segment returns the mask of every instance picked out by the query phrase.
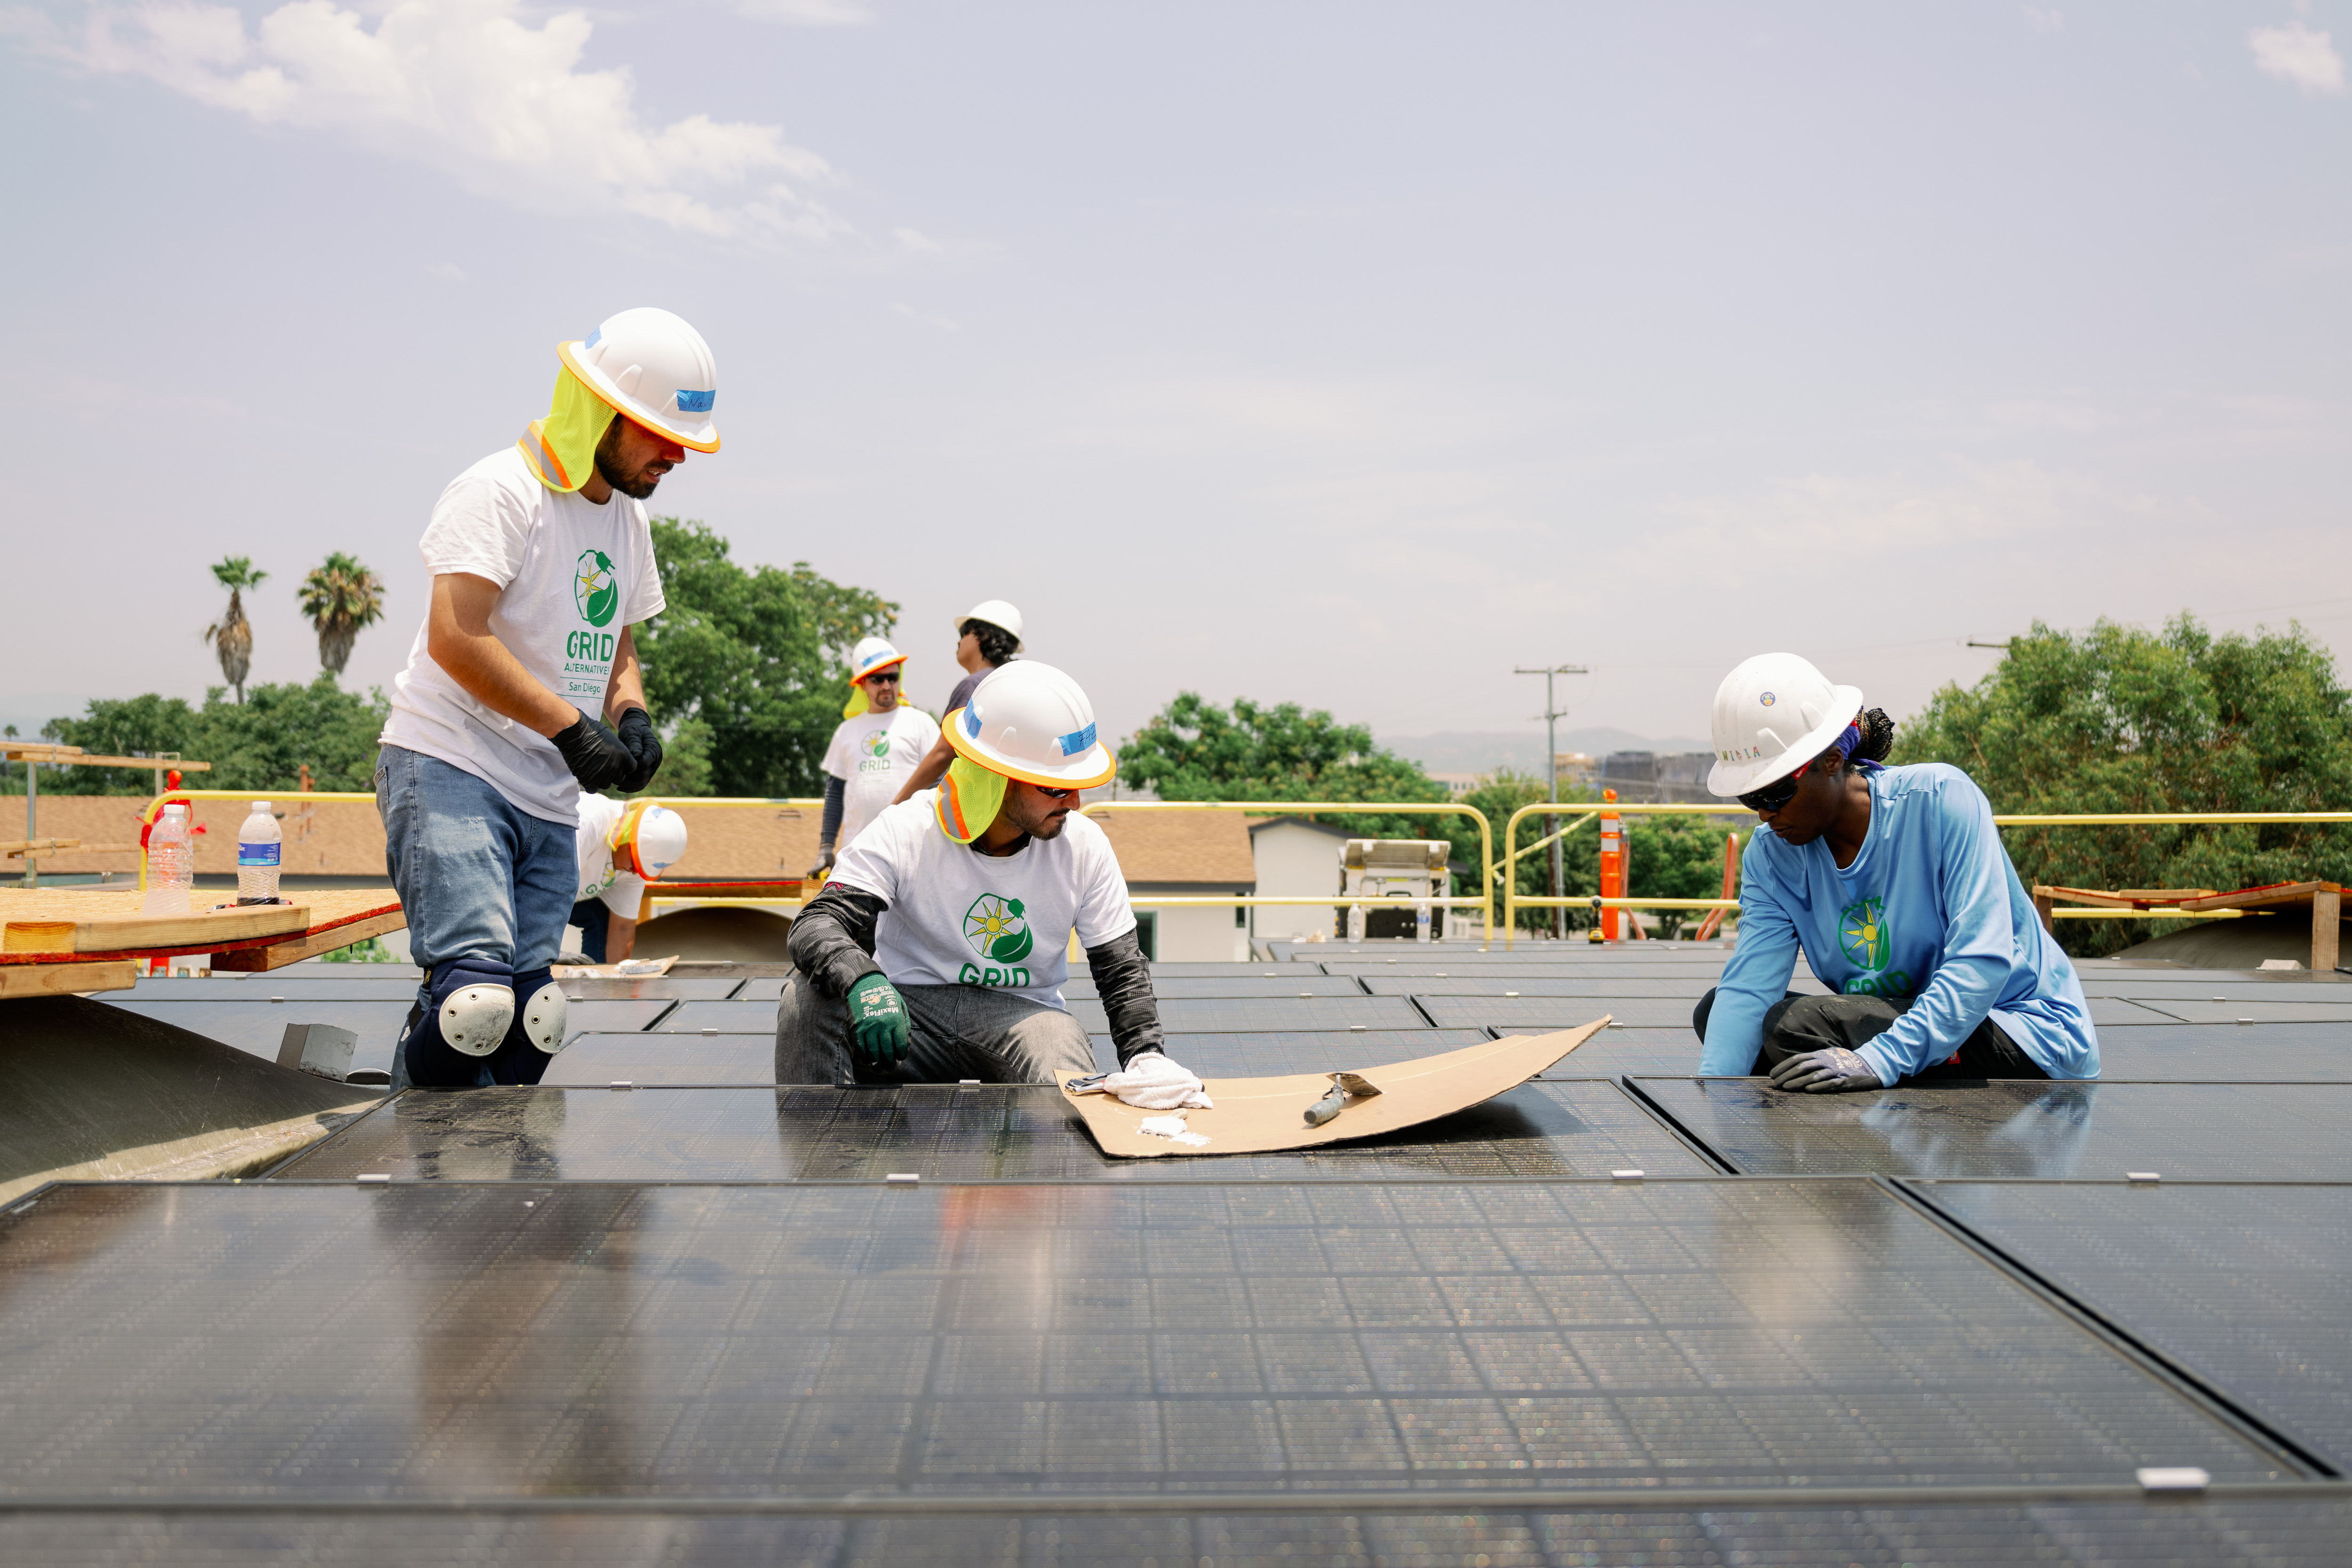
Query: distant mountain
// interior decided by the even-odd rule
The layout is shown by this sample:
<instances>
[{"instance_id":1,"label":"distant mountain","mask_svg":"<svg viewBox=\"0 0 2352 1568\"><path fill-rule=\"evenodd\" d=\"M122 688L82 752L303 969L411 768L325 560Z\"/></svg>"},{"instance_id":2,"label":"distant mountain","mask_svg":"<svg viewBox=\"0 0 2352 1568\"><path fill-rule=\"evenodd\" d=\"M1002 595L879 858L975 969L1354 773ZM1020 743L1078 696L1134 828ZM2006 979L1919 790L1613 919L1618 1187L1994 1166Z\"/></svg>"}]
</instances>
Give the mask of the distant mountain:
<instances>
[{"instance_id":1,"label":"distant mountain","mask_svg":"<svg viewBox=\"0 0 2352 1568\"><path fill-rule=\"evenodd\" d=\"M1413 736L1375 736L1381 744L1435 773L1461 772L1486 773L1503 766L1539 775L1547 763L1542 732L1506 731L1502 732L1447 732ZM1665 753L1711 751L1711 742L1704 738L1677 737L1652 738L1612 728L1591 728L1561 731L1557 741L1561 752L1585 752L1598 758L1617 751L1644 751Z\"/></svg>"}]
</instances>

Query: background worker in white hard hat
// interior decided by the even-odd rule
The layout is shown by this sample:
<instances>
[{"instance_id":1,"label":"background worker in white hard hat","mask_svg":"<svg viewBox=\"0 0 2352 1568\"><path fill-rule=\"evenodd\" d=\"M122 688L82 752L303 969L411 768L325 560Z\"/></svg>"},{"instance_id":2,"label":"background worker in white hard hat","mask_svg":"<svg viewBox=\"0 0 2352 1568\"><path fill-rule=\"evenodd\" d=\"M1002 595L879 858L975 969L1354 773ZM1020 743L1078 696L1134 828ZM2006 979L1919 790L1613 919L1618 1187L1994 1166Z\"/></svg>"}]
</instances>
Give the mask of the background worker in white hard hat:
<instances>
[{"instance_id":1,"label":"background worker in white hard hat","mask_svg":"<svg viewBox=\"0 0 2352 1568\"><path fill-rule=\"evenodd\" d=\"M595 963L617 963L631 957L646 886L683 857L687 844L687 825L677 812L648 801L621 802L602 795L582 794L575 840L580 881L568 924L583 931L582 955Z\"/></svg>"},{"instance_id":2,"label":"background worker in white hard hat","mask_svg":"<svg viewBox=\"0 0 2352 1568\"><path fill-rule=\"evenodd\" d=\"M1740 916L1736 952L1693 1019L1704 1043L1699 1072L1737 1077L1765 1070L1780 1089L1821 1093L1873 1089L1919 1078L2094 1079L2099 1071L2096 1035L2073 964L2045 931L1999 838L1987 797L1962 771L1941 763L1886 768L1895 725L1853 687L1832 685L1808 660L1783 652L1748 658L1722 681L1714 703L1712 790L1758 811L1768 832L1754 834L1743 854ZM1839 994L1800 996L1787 990L1800 948L1815 975Z\"/></svg>"},{"instance_id":3,"label":"background worker in white hard hat","mask_svg":"<svg viewBox=\"0 0 2352 1568\"><path fill-rule=\"evenodd\" d=\"M965 674L953 689L944 711L952 713L965 707L982 681L1022 652L1023 616L1016 607L1003 600L986 600L975 605L957 621L958 640L953 655ZM918 792L934 787L945 775L957 753L942 734L913 773L902 784L892 804L908 802Z\"/></svg>"},{"instance_id":4,"label":"background worker in white hard hat","mask_svg":"<svg viewBox=\"0 0 2352 1568\"><path fill-rule=\"evenodd\" d=\"M1091 707L1076 680L1051 666L1024 660L1000 670L945 725L958 754L940 787L886 810L842 855L830 881L793 923L789 947L798 971L787 979L778 1012L776 1068L778 1083L980 1081L1051 1084L1057 1069L1090 1075L1095 1058L1087 1030L1063 1007L1070 935L1085 949L1122 1067L1138 1081L1163 1087L1170 1109L1198 1093L1199 1080L1166 1059L1150 973L1118 860L1100 827L1076 812L1081 790L1108 782L1116 762L1097 740Z\"/></svg>"},{"instance_id":5,"label":"background worker in white hard hat","mask_svg":"<svg viewBox=\"0 0 2352 1568\"><path fill-rule=\"evenodd\" d=\"M428 610L404 671L396 679L374 780L392 877L404 902L414 959L427 971L394 1056L394 1082L441 1089L537 1082L565 1036L563 995L549 977L579 885L575 828L582 791L645 789L663 754L648 714L631 628L665 608L644 501L688 450L715 452L716 367L709 347L689 324L665 310L637 308L610 317L583 341L562 343L551 408L512 445L452 479L436 504L420 546L432 583Z\"/></svg>"},{"instance_id":6,"label":"background worker in white hard hat","mask_svg":"<svg viewBox=\"0 0 2352 1568\"><path fill-rule=\"evenodd\" d=\"M890 803L941 736L939 725L929 715L903 701L903 668L907 657L882 637L866 637L855 646L851 661L851 697L822 762L825 783L818 860L808 879L819 881L836 860L836 844L849 844Z\"/></svg>"}]
</instances>

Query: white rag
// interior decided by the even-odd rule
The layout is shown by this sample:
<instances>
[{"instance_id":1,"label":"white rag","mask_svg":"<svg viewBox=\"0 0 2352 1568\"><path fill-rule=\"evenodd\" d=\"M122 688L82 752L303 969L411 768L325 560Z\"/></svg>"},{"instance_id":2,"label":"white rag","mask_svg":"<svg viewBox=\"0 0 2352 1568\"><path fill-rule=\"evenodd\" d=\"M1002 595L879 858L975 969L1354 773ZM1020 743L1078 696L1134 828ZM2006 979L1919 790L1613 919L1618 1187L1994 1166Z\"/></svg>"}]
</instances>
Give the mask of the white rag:
<instances>
[{"instance_id":1,"label":"white rag","mask_svg":"<svg viewBox=\"0 0 2352 1568\"><path fill-rule=\"evenodd\" d=\"M1206 1146L1210 1141L1206 1136L1190 1131L1181 1115L1171 1115L1146 1118L1138 1124L1140 1131L1193 1147Z\"/></svg>"},{"instance_id":2,"label":"white rag","mask_svg":"<svg viewBox=\"0 0 2352 1568\"><path fill-rule=\"evenodd\" d=\"M1110 1074L1104 1080L1101 1088L1125 1103L1142 1109L1160 1110L1213 1108L1213 1102L1203 1090L1202 1079L1158 1052L1143 1052L1132 1058L1120 1071Z\"/></svg>"}]
</instances>

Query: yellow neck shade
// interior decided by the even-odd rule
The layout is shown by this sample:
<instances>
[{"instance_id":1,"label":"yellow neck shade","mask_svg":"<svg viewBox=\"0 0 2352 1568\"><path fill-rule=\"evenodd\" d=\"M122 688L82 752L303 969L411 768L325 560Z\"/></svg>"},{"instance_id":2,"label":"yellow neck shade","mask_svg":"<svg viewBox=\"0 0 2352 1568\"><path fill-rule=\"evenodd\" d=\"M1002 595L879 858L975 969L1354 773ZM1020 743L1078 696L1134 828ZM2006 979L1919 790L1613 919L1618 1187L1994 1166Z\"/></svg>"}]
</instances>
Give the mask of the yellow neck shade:
<instances>
[{"instance_id":1,"label":"yellow neck shade","mask_svg":"<svg viewBox=\"0 0 2352 1568\"><path fill-rule=\"evenodd\" d=\"M535 477L549 489L562 492L576 492L593 472L595 450L616 412L566 368L560 368L548 416L531 423L518 444Z\"/></svg>"},{"instance_id":2,"label":"yellow neck shade","mask_svg":"<svg viewBox=\"0 0 2352 1568\"><path fill-rule=\"evenodd\" d=\"M942 831L954 842L969 844L990 827L1001 811L1009 779L960 755L950 764L939 790L935 809Z\"/></svg>"}]
</instances>

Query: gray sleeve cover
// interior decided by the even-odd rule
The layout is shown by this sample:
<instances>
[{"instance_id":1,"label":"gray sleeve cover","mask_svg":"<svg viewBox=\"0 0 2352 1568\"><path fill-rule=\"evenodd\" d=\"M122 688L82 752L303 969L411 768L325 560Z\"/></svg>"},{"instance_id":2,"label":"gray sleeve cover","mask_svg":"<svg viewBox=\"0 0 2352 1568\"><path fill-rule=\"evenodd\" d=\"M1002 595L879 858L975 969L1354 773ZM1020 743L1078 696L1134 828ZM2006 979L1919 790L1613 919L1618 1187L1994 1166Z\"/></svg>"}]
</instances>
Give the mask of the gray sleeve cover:
<instances>
[{"instance_id":1,"label":"gray sleeve cover","mask_svg":"<svg viewBox=\"0 0 2352 1568\"><path fill-rule=\"evenodd\" d=\"M878 896L831 882L802 911L793 923L787 943L791 958L822 996L838 1001L860 976L881 971L872 955L878 917L888 906Z\"/></svg>"},{"instance_id":2,"label":"gray sleeve cover","mask_svg":"<svg viewBox=\"0 0 2352 1568\"><path fill-rule=\"evenodd\" d=\"M845 781L829 774L825 778L824 800L820 826L820 850L831 849L835 847L845 806Z\"/></svg>"},{"instance_id":3,"label":"gray sleeve cover","mask_svg":"<svg viewBox=\"0 0 2352 1568\"><path fill-rule=\"evenodd\" d=\"M1108 1018L1116 1052L1122 1067L1139 1053L1163 1050L1163 1034L1158 1016L1149 964L1143 956L1138 934L1132 930L1087 952L1088 966Z\"/></svg>"}]
</instances>

